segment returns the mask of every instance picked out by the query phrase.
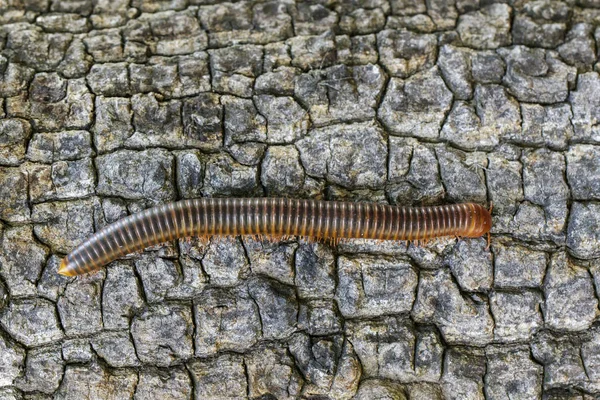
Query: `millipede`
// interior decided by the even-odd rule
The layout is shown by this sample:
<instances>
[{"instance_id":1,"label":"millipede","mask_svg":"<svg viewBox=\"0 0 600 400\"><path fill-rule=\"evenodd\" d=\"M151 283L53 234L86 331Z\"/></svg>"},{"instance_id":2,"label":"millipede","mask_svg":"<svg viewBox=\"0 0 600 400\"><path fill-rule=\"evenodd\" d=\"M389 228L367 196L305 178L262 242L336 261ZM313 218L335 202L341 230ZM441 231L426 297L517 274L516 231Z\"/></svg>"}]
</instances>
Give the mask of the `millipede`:
<instances>
[{"instance_id":1,"label":"millipede","mask_svg":"<svg viewBox=\"0 0 600 400\"><path fill-rule=\"evenodd\" d=\"M184 237L195 236L207 237L219 236L255 235L275 238L280 237L297 236L334 242L346 238L355 238L406 241L425 241L431 238L444 236L479 237L489 232L491 227L491 216L489 211L481 205L470 203L421 207L394 206L375 203L312 200L280 198L202 198L185 200L163 204L129 216L103 228L88 238L63 259L57 271L62 275L73 276L96 271L108 263L125 255L139 251L147 247Z\"/></svg>"}]
</instances>

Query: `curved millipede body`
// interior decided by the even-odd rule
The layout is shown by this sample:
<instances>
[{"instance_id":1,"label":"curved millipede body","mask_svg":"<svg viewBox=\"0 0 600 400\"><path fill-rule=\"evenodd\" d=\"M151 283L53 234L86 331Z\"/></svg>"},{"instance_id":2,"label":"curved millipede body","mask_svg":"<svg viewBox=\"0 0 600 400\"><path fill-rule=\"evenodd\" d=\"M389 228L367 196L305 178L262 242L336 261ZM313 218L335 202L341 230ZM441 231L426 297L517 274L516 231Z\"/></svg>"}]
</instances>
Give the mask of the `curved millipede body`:
<instances>
[{"instance_id":1,"label":"curved millipede body","mask_svg":"<svg viewBox=\"0 0 600 400\"><path fill-rule=\"evenodd\" d=\"M164 204L127 217L104 228L90 237L63 259L58 272L63 275L70 276L96 271L106 264L124 255L135 252L150 246L182 237L224 235L300 236L335 241L341 238L362 238L388 240L426 240L430 238L451 235L466 237L480 237L491 229L491 214L482 206L470 203L425 207L403 207L378 204L277 198L202 198Z\"/></svg>"}]
</instances>

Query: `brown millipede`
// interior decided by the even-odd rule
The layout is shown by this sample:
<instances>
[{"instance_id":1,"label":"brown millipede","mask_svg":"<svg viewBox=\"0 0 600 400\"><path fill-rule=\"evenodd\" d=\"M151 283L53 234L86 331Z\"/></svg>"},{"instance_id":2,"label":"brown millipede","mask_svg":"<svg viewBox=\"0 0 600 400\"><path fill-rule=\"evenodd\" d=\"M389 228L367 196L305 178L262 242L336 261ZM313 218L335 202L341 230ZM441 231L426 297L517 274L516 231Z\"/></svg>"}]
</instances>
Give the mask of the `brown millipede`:
<instances>
[{"instance_id":1,"label":"brown millipede","mask_svg":"<svg viewBox=\"0 0 600 400\"><path fill-rule=\"evenodd\" d=\"M102 229L87 239L62 260L58 272L69 277L98 270L106 264L120 257L169 240L190 236L234 235L299 236L336 241L342 238L362 238L386 240L426 240L430 238L451 235L466 237L478 237L489 232L491 225L491 214L482 206L471 203L425 207L410 207L392 206L373 203L362 203L275 198L201 198L164 204L127 217Z\"/></svg>"}]
</instances>

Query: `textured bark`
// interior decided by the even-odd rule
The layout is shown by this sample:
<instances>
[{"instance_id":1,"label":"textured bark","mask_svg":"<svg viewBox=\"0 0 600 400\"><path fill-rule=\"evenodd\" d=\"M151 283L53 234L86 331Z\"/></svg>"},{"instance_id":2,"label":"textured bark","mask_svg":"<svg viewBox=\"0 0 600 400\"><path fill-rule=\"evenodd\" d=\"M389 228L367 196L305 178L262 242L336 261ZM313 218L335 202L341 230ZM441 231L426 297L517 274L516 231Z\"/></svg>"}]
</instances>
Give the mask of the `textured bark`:
<instances>
[{"instance_id":1,"label":"textured bark","mask_svg":"<svg viewBox=\"0 0 600 400\"><path fill-rule=\"evenodd\" d=\"M600 76L597 71L598 5L593 0L491 3L467 0L245 1L226 3L195 0L72 1L31 0L0 3L0 398L123 399L297 398L490 399L591 399L600 396L600 249ZM344 241L336 247L290 239L275 243L249 238L181 240L120 259L98 274L71 279L56 274L61 256L94 231L129 214L163 202L203 196L249 197L280 196L424 205L469 201L494 204L491 249L483 239L442 239L420 246L361 240Z\"/></svg>"}]
</instances>

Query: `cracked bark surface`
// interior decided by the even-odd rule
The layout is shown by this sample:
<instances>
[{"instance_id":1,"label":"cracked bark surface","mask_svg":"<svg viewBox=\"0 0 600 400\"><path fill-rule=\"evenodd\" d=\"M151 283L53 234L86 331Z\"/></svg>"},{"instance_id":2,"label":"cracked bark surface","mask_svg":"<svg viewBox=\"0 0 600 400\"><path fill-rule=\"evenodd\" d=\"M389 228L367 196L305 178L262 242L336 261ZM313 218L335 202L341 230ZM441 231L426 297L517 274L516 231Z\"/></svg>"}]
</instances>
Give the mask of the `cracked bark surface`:
<instances>
[{"instance_id":1,"label":"cracked bark surface","mask_svg":"<svg viewBox=\"0 0 600 400\"><path fill-rule=\"evenodd\" d=\"M597 43L600 38L600 11L597 2L540 0L498 3L469 0L244 1L228 3L199 0L64 1L26 0L0 3L0 399L220 399L224 398L439 399L591 399L600 397L600 83ZM417 205L470 201L494 204L491 250L487 252L485 240L438 239L423 247L355 240L331 246L294 239L271 242L248 238L178 240L117 261L97 274L71 279L55 274L61 257L92 232L127 215L166 201L203 196L283 196Z\"/></svg>"}]
</instances>

